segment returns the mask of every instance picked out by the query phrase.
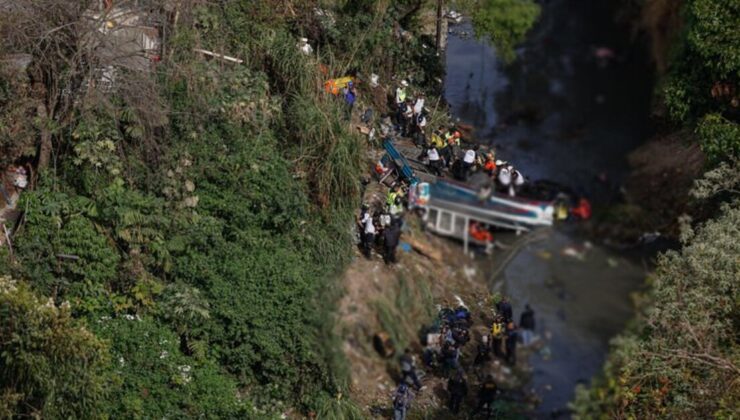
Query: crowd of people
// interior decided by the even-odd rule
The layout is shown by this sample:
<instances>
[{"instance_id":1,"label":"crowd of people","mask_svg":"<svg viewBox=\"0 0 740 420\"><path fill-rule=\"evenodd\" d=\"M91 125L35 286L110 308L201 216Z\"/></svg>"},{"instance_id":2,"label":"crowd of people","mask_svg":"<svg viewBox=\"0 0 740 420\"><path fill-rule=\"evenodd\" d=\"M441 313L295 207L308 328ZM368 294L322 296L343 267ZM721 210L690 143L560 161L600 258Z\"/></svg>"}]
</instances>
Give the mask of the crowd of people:
<instances>
[{"instance_id":1,"label":"crowd of people","mask_svg":"<svg viewBox=\"0 0 740 420\"><path fill-rule=\"evenodd\" d=\"M478 382L476 403L468 409L474 413L491 413L494 409L494 403L500 391L495 379L489 369L494 357L513 367L516 363L516 355L518 342L528 347L534 340L535 316L531 307L527 304L520 316L519 324L514 323L513 308L507 297L503 297L493 308L493 321L487 331L477 341L475 357L467 361L465 348L471 341L471 330L473 319L469 310L462 302L455 309L445 308L440 311L434 325L429 329L421 359L425 368L434 374L447 379L447 407L453 415L459 413L466 402L469 391L468 376L474 376ZM412 352L407 348L399 358L401 374L401 380L393 396L394 419L399 420L404 419L414 397L414 390L419 393L425 389Z\"/></svg>"},{"instance_id":2,"label":"crowd of people","mask_svg":"<svg viewBox=\"0 0 740 420\"><path fill-rule=\"evenodd\" d=\"M405 193L399 184L390 189L382 206L373 211L369 204L362 204L358 221L358 230L360 234L360 244L365 257L370 259L374 249L381 247L383 258L386 264L393 264L397 262L396 251L400 242L404 212L406 207L405 200Z\"/></svg>"},{"instance_id":3,"label":"crowd of people","mask_svg":"<svg viewBox=\"0 0 740 420\"><path fill-rule=\"evenodd\" d=\"M510 163L497 159L494 148L483 149L479 144L464 141L461 130L454 126L448 127L444 125L430 131L428 123L429 114L425 107L425 95L420 91L413 99L407 94L408 82L403 79L395 92L395 129L401 136L410 138L421 151L417 159L425 161L430 172L437 176L450 175L461 181L467 181L472 174L479 171L488 175L492 187L514 196L525 183L525 176Z\"/></svg>"},{"instance_id":4,"label":"crowd of people","mask_svg":"<svg viewBox=\"0 0 740 420\"><path fill-rule=\"evenodd\" d=\"M475 372L477 391L477 403L469 409L475 412L492 412L494 402L501 391L492 373L485 373L496 358L511 366L515 366L518 342L528 347L533 341L534 312L528 304L521 314L518 326L514 321L512 304L504 297L493 307L493 320L486 333L475 340L475 357L467 357L474 352L463 351L473 339L471 332L473 321L470 311L462 303L454 309L444 309L439 312L437 321L428 334L421 357L424 367L434 374L447 379L448 409L453 413L459 413L465 404L469 391L468 377ZM473 173L480 172L488 176L489 184L481 187L481 200L485 200L494 189L514 196L525 181L524 175L512 165L497 159L494 149L483 150L479 145L464 140L461 131L455 127L442 126L430 131L428 125L429 114L425 107L424 93L417 93L413 98L406 92L410 84L404 79L395 91L393 102L395 109L394 127L397 135L409 138L422 150L417 159L423 161L432 173L438 176L450 176L465 182ZM363 204L357 220L362 253L370 259L375 251L380 250L386 264L395 264L406 209L408 192L402 180L396 180L389 189L382 203ZM395 420L404 420L416 393L424 390L424 379L416 362L416 358L410 349L406 349L399 359L401 378L391 400ZM492 236L486 226L470 225L470 236L483 242L492 242ZM354 85L350 82L341 91L350 116L357 96ZM385 168L381 168L376 170L380 176L385 173ZM393 136L387 132L383 135Z\"/></svg>"}]
</instances>

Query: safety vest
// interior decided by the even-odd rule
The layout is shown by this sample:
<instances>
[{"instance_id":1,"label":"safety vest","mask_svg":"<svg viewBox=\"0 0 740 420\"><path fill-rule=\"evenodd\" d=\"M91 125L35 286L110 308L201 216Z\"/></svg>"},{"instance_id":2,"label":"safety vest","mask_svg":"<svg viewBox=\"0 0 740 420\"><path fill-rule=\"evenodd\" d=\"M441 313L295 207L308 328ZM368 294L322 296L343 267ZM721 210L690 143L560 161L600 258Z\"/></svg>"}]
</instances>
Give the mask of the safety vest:
<instances>
[{"instance_id":1,"label":"safety vest","mask_svg":"<svg viewBox=\"0 0 740 420\"><path fill-rule=\"evenodd\" d=\"M492 326L491 332L492 336L498 338L502 336L504 331L504 324L502 323L494 322Z\"/></svg>"},{"instance_id":2,"label":"safety vest","mask_svg":"<svg viewBox=\"0 0 740 420\"><path fill-rule=\"evenodd\" d=\"M396 102L398 103L405 102L407 95L405 89L399 87L396 91Z\"/></svg>"},{"instance_id":3,"label":"safety vest","mask_svg":"<svg viewBox=\"0 0 740 420\"><path fill-rule=\"evenodd\" d=\"M397 198L399 194L396 192L392 191L390 192L389 192L386 198L386 204L389 206L393 206L395 203L396 196Z\"/></svg>"},{"instance_id":4,"label":"safety vest","mask_svg":"<svg viewBox=\"0 0 740 420\"><path fill-rule=\"evenodd\" d=\"M446 145L444 141L437 133L433 133L431 137L431 145L439 149L444 148Z\"/></svg>"}]
</instances>

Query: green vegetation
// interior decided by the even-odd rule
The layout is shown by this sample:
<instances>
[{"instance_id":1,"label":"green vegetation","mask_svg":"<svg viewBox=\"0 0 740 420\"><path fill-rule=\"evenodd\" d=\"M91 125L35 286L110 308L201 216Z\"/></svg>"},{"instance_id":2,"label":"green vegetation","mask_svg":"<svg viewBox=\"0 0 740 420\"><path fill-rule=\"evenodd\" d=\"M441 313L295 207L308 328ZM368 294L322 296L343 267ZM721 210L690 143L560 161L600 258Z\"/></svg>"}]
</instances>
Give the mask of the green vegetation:
<instances>
[{"instance_id":1,"label":"green vegetation","mask_svg":"<svg viewBox=\"0 0 740 420\"><path fill-rule=\"evenodd\" d=\"M488 37L497 50L498 55L506 62L512 62L515 58L515 47L524 41L527 33L536 22L540 14L541 8L537 3L531 0L478 0L467 6L471 13L476 36L480 38Z\"/></svg>"},{"instance_id":2,"label":"green vegetation","mask_svg":"<svg viewBox=\"0 0 740 420\"><path fill-rule=\"evenodd\" d=\"M414 9L402 3L359 8L327 6L319 18L310 4L294 4L280 12L268 1L181 5L175 10L146 9L164 22L167 33L160 62L153 71L118 70L112 83L95 86L100 73L89 69L105 65L107 57L75 42L94 29L79 23L85 10L73 0L54 0L45 6L29 0L0 20L1 50L33 57L27 69L4 65L0 80L0 166L31 156L40 170L35 188L22 196L24 216L15 235L12 264L0 264L0 274L12 274L18 285L2 278L4 325L0 416L35 415L46 417L270 417L290 409L318 413L324 418L361 418L360 410L346 398L346 370L333 334L333 303L340 293L335 281L352 254L352 217L359 200L359 179L365 168L365 141L349 129L342 100L323 93L323 81L361 66L389 81L396 71L415 76L418 85L430 90L441 68L433 52L421 50L417 37L404 44L392 29L399 13L410 14ZM192 51L199 47L244 59L243 65L204 57ZM296 47L296 38L309 33L319 54L305 57ZM2 247L0 259L11 261L8 247ZM49 310L41 302L50 297Z\"/></svg>"},{"instance_id":3,"label":"green vegetation","mask_svg":"<svg viewBox=\"0 0 740 420\"><path fill-rule=\"evenodd\" d=\"M100 415L107 392L103 370L106 363L107 348L104 343L72 317L69 302L64 302L58 306L51 300L44 302L34 295L27 284L17 282L6 276L0 276L0 316L3 320L0 329L1 366L0 373L0 416L4 418L44 415L50 418L65 418L96 417Z\"/></svg>"},{"instance_id":4,"label":"green vegetation","mask_svg":"<svg viewBox=\"0 0 740 420\"><path fill-rule=\"evenodd\" d=\"M611 354L604 369L604 375L596 380L590 389L580 388L573 406L576 411L576 418L733 418L740 409L740 391L737 380L740 370L740 349L737 343L740 315L740 288L736 280L740 277L740 207L736 201L724 206L721 215L698 229L696 233L686 224L683 234L684 249L680 252L669 252L661 256L655 273L650 280L651 290L639 299L639 307L643 308L629 330L613 341ZM736 199L738 184L717 189L700 183L695 194L702 199L721 192L734 191ZM735 182L740 178L740 167L722 169L731 172Z\"/></svg>"},{"instance_id":5,"label":"green vegetation","mask_svg":"<svg viewBox=\"0 0 740 420\"><path fill-rule=\"evenodd\" d=\"M696 128L703 150L712 164L740 155L740 129L738 129L740 100L740 34L736 29L740 24L740 3L730 0L689 0L682 7L684 27L680 38L675 43L669 71L663 86L664 99L671 116L678 122Z\"/></svg>"},{"instance_id":6,"label":"green vegetation","mask_svg":"<svg viewBox=\"0 0 740 420\"><path fill-rule=\"evenodd\" d=\"M590 388L580 388L572 405L576 418L735 418L740 410L740 348L737 335L740 328L740 291L737 280L740 276L740 165L740 132L738 108L740 104L740 35L736 29L740 23L740 3L724 0L690 0L683 4L683 31L676 41L669 70L663 82L663 99L671 116L681 129L687 127L695 131L708 161L708 170L703 179L697 179L691 197L704 207L720 209L716 218L693 227L684 219L681 237L683 247L681 251L672 251L660 256L655 273L648 280L649 290L637 298L638 315L626 332L614 340L603 374L595 379Z\"/></svg>"}]
</instances>

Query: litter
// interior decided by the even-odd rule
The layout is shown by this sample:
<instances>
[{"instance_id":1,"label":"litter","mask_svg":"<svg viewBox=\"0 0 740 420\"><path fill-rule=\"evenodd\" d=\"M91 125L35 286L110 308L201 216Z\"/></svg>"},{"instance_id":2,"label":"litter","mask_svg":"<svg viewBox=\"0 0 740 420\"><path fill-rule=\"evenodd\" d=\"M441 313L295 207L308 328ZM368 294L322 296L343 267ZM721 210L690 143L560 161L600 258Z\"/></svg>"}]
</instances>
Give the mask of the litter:
<instances>
[{"instance_id":1,"label":"litter","mask_svg":"<svg viewBox=\"0 0 740 420\"><path fill-rule=\"evenodd\" d=\"M402 242L400 245L400 247L403 252L407 252L407 253L412 251L412 248L410 244L406 242Z\"/></svg>"},{"instance_id":2,"label":"litter","mask_svg":"<svg viewBox=\"0 0 740 420\"><path fill-rule=\"evenodd\" d=\"M608 264L610 268L614 268L618 267L619 263L618 262L615 258L610 257L608 258L607 259L607 264Z\"/></svg>"},{"instance_id":3,"label":"litter","mask_svg":"<svg viewBox=\"0 0 740 420\"><path fill-rule=\"evenodd\" d=\"M543 259L544 260L550 260L552 257L552 253L548 251L541 251L537 253L537 256Z\"/></svg>"},{"instance_id":4,"label":"litter","mask_svg":"<svg viewBox=\"0 0 740 420\"><path fill-rule=\"evenodd\" d=\"M562 249L561 253L564 257L565 256L571 257L582 261L585 260L585 252L577 250L574 246L569 246Z\"/></svg>"}]
</instances>

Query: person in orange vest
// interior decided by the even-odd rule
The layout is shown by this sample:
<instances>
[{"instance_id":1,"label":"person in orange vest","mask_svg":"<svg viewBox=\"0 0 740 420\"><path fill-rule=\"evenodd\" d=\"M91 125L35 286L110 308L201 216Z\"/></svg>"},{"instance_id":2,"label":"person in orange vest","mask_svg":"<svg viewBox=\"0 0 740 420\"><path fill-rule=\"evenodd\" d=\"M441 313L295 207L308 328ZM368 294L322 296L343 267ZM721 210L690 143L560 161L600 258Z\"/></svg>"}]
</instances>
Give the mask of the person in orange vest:
<instances>
[{"instance_id":1,"label":"person in orange vest","mask_svg":"<svg viewBox=\"0 0 740 420\"><path fill-rule=\"evenodd\" d=\"M580 198L577 206L571 209L571 213L573 216L582 220L587 220L591 217L592 211L590 202L584 197Z\"/></svg>"},{"instance_id":2,"label":"person in orange vest","mask_svg":"<svg viewBox=\"0 0 740 420\"><path fill-rule=\"evenodd\" d=\"M491 177L495 176L496 168L497 168L495 158L495 153L493 152L489 152L486 156L486 160L483 166L484 171Z\"/></svg>"},{"instance_id":3,"label":"person in orange vest","mask_svg":"<svg viewBox=\"0 0 740 420\"><path fill-rule=\"evenodd\" d=\"M472 221L469 228L469 233L472 238L478 241L486 243L490 243L493 239L493 235L479 223L475 221Z\"/></svg>"}]
</instances>

